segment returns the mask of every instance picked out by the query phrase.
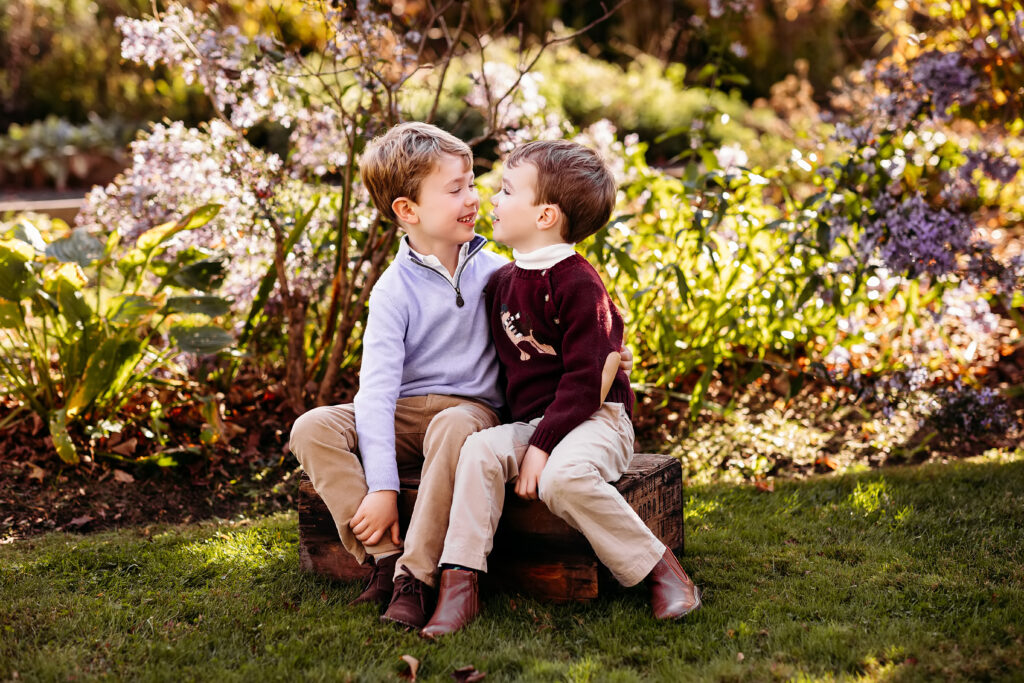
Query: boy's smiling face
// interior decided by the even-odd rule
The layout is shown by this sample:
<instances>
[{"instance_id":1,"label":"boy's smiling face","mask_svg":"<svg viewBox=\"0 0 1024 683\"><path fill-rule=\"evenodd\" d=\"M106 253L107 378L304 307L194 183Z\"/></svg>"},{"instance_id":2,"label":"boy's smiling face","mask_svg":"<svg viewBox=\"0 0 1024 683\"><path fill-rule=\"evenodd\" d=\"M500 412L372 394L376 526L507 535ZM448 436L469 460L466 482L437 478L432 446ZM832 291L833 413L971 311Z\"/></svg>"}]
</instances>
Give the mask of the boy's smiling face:
<instances>
[{"instance_id":1,"label":"boy's smiling face","mask_svg":"<svg viewBox=\"0 0 1024 683\"><path fill-rule=\"evenodd\" d=\"M414 201L405 197L395 200L394 208L408 234L413 248L422 254L433 254L442 260L460 245L472 239L479 208L479 200L473 172L464 159L454 155L442 154L430 174L425 177L420 186L418 199Z\"/></svg>"},{"instance_id":2,"label":"boy's smiling face","mask_svg":"<svg viewBox=\"0 0 1024 683\"><path fill-rule=\"evenodd\" d=\"M552 243L552 236L560 243L557 229L553 230L544 229L545 219L550 217L544 212L557 211L557 206L537 204L536 198L538 171L534 164L526 162L514 167L506 166L503 170L501 191L492 197L493 209L493 231L494 239L523 252L528 252Z\"/></svg>"}]
</instances>

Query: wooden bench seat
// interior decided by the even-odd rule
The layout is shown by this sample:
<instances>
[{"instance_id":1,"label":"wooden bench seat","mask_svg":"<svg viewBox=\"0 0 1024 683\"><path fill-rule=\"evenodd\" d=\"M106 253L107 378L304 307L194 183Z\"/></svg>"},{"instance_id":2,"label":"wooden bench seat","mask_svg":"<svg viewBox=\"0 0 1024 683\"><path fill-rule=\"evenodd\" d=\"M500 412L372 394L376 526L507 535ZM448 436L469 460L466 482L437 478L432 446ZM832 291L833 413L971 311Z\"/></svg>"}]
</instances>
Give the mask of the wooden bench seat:
<instances>
[{"instance_id":1,"label":"wooden bench seat","mask_svg":"<svg viewBox=\"0 0 1024 683\"><path fill-rule=\"evenodd\" d=\"M583 535L551 513L541 501L526 501L515 495L511 484L507 492L505 506L488 563L488 579L507 589L523 592L538 598L557 601L594 599L598 594L600 564ZM629 469L614 485L655 534L677 554L681 554L684 546L681 464L669 455L635 454ZM366 578L370 569L358 564L342 546L332 517L304 472L300 481L298 505L300 538L300 568L343 581ZM402 478L399 499L400 525L405 530L415 501L418 481Z\"/></svg>"}]
</instances>

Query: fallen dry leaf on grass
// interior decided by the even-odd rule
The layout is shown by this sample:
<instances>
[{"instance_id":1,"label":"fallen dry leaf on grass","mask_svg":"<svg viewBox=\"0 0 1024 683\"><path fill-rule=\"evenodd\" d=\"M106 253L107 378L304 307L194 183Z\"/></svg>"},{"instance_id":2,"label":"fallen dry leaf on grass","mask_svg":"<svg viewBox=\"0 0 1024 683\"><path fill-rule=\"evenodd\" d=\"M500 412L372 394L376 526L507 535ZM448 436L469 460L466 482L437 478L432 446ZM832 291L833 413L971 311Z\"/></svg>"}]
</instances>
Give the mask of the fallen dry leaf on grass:
<instances>
[{"instance_id":1,"label":"fallen dry leaf on grass","mask_svg":"<svg viewBox=\"0 0 1024 683\"><path fill-rule=\"evenodd\" d=\"M416 658L410 655L403 655L400 657L408 666L408 670L401 672L400 676L411 681L417 681L417 672L421 662Z\"/></svg>"},{"instance_id":2,"label":"fallen dry leaf on grass","mask_svg":"<svg viewBox=\"0 0 1024 683\"><path fill-rule=\"evenodd\" d=\"M475 683L482 680L486 676L485 672L477 671L473 665L468 665L455 670L452 674L452 678L458 683Z\"/></svg>"}]
</instances>

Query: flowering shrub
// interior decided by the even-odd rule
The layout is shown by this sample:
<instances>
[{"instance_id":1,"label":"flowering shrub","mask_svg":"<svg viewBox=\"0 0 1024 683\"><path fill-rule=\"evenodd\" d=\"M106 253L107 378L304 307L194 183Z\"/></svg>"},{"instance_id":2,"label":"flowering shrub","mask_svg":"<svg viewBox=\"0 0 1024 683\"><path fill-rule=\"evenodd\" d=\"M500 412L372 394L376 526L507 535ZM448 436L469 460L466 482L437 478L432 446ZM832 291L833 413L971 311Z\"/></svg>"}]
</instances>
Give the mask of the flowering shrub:
<instances>
[{"instance_id":1,"label":"flowering shrub","mask_svg":"<svg viewBox=\"0 0 1024 683\"><path fill-rule=\"evenodd\" d=\"M297 414L305 409L307 387L314 386L318 403L331 400L342 366L351 361L368 294L396 244L397 228L374 211L358 179L357 159L366 140L407 117L410 107L432 101L423 119L432 120L447 82L448 66L456 56L479 61L476 84L461 84L483 124L473 143L493 138L506 146L537 129L507 128L520 111L543 120L543 111L529 95L534 84L528 67L548 42L511 69L488 64L485 41L466 30L468 5L454 30L432 9L411 18L374 10L370 3L310 4L315 24L324 28L315 50L302 51L286 46L280 35L247 36L234 26L225 27L179 3L170 2L165 10L148 19L118 19L124 58L153 66L160 64L179 70L187 82L201 85L218 117L194 129L176 121L157 125L132 144L133 165L111 185L92 191L77 224L91 230L112 229L128 237L189 201L217 202L225 208L205 229L182 235L168 247L173 254L202 249L230 261L224 290L232 294L243 348L262 326L284 321L285 382L289 404ZM562 131L557 119L544 124Z\"/></svg>"}]
</instances>

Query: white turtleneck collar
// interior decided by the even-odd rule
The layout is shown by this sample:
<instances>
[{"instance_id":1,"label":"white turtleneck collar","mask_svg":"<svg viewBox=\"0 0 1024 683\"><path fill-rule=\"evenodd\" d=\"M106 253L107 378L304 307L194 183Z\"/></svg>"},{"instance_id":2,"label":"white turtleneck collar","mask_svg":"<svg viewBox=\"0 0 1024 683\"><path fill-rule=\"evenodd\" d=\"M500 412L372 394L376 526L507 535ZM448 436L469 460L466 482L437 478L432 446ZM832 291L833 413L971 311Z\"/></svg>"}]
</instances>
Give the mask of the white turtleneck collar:
<instances>
[{"instance_id":1,"label":"white turtleneck collar","mask_svg":"<svg viewBox=\"0 0 1024 683\"><path fill-rule=\"evenodd\" d=\"M537 249L533 251L526 253L513 249L513 255L516 266L526 270L540 270L549 268L571 256L575 253L575 243L559 243Z\"/></svg>"}]
</instances>

